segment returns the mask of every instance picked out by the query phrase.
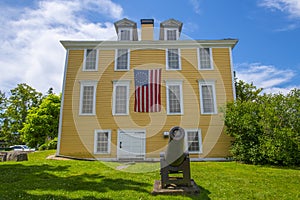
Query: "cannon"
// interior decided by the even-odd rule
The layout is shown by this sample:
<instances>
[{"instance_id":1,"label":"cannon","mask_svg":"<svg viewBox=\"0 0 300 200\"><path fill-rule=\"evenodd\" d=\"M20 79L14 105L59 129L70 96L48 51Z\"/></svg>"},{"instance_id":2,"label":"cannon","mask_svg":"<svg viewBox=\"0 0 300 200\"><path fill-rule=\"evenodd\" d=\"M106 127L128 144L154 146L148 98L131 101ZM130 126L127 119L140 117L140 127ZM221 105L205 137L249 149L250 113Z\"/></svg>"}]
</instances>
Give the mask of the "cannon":
<instances>
[{"instance_id":1,"label":"cannon","mask_svg":"<svg viewBox=\"0 0 300 200\"><path fill-rule=\"evenodd\" d=\"M177 126L172 128L169 132L169 140L166 152L162 152L160 155L160 162L161 170L160 168L161 182L161 188L167 188L170 186L182 186L191 187L190 163L189 153L185 149L185 140L184 142L185 133L184 129ZM171 174L180 174L183 176L181 177L178 175L174 177L171 176Z\"/></svg>"}]
</instances>

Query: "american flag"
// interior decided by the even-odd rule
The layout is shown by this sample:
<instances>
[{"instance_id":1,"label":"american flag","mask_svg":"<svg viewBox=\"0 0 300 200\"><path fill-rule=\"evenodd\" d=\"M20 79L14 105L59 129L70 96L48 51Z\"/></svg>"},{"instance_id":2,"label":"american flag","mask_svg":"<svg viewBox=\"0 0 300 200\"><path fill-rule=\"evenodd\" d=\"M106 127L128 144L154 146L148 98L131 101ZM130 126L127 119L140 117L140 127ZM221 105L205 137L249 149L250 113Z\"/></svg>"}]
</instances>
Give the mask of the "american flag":
<instances>
[{"instance_id":1,"label":"american flag","mask_svg":"<svg viewBox=\"0 0 300 200\"><path fill-rule=\"evenodd\" d=\"M135 112L160 112L161 110L161 69L152 69L150 70L134 70L135 90Z\"/></svg>"}]
</instances>

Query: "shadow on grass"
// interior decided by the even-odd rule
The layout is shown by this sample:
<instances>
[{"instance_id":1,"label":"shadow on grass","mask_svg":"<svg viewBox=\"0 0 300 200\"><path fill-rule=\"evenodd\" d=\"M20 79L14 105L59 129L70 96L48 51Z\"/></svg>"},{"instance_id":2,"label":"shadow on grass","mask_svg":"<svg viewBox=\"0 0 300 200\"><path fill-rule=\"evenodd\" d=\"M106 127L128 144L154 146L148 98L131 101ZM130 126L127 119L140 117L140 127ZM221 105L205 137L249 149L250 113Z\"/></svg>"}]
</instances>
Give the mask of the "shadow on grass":
<instances>
[{"instance_id":1,"label":"shadow on grass","mask_svg":"<svg viewBox=\"0 0 300 200\"><path fill-rule=\"evenodd\" d=\"M69 166L34 165L29 166L25 166L21 164L11 164L9 165L0 165L0 199L61 199L95 199L95 195L102 198L100 199L111 199L109 198L103 198L102 195L110 191L122 191L129 190L144 193L150 193L144 188L149 186L149 184L125 179L102 176L98 174L91 174L69 175ZM71 197L68 196L70 193L80 191L79 198L77 196Z\"/></svg>"}]
</instances>

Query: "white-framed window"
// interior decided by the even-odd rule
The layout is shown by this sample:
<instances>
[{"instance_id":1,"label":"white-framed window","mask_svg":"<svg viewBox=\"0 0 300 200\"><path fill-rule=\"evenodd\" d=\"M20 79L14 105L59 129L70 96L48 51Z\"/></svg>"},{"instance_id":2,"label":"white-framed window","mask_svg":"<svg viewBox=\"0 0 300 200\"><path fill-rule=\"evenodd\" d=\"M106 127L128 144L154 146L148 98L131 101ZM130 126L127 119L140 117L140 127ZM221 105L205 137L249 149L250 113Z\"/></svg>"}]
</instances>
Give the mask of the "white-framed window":
<instances>
[{"instance_id":1,"label":"white-framed window","mask_svg":"<svg viewBox=\"0 0 300 200\"><path fill-rule=\"evenodd\" d=\"M113 110L113 115L128 115L129 113L129 91L130 81L125 80L122 80L118 81L114 81L113 86L113 107L112 112Z\"/></svg>"},{"instance_id":2,"label":"white-framed window","mask_svg":"<svg viewBox=\"0 0 300 200\"><path fill-rule=\"evenodd\" d=\"M84 60L83 71L97 71L98 67L98 57L99 51L96 49L85 49L84 52Z\"/></svg>"},{"instance_id":3,"label":"white-framed window","mask_svg":"<svg viewBox=\"0 0 300 200\"><path fill-rule=\"evenodd\" d=\"M94 154L110 154L111 134L111 130L95 130L94 137Z\"/></svg>"},{"instance_id":4,"label":"white-framed window","mask_svg":"<svg viewBox=\"0 0 300 200\"><path fill-rule=\"evenodd\" d=\"M198 48L198 69L201 70L213 70L213 61L212 52L211 48Z\"/></svg>"},{"instance_id":5,"label":"white-framed window","mask_svg":"<svg viewBox=\"0 0 300 200\"><path fill-rule=\"evenodd\" d=\"M180 49L167 49L166 52L166 69L169 70L181 70L181 64Z\"/></svg>"},{"instance_id":6,"label":"white-framed window","mask_svg":"<svg viewBox=\"0 0 300 200\"><path fill-rule=\"evenodd\" d=\"M185 129L186 135L185 134L185 139L189 154L190 153L202 153L202 139L201 130L199 129Z\"/></svg>"},{"instance_id":7,"label":"white-framed window","mask_svg":"<svg viewBox=\"0 0 300 200\"><path fill-rule=\"evenodd\" d=\"M168 80L167 79L166 84L167 110L167 114L172 115L181 114L179 115L183 114L183 100L182 85L182 81L177 81L179 80L174 81Z\"/></svg>"},{"instance_id":8,"label":"white-framed window","mask_svg":"<svg viewBox=\"0 0 300 200\"><path fill-rule=\"evenodd\" d=\"M121 28L120 30L119 28L118 38L123 41L124 40L131 41L132 39L132 29L130 28Z\"/></svg>"},{"instance_id":9,"label":"white-framed window","mask_svg":"<svg viewBox=\"0 0 300 200\"><path fill-rule=\"evenodd\" d=\"M201 114L217 114L216 96L215 85L215 81L211 81L199 80L199 86L200 100Z\"/></svg>"},{"instance_id":10,"label":"white-framed window","mask_svg":"<svg viewBox=\"0 0 300 200\"><path fill-rule=\"evenodd\" d=\"M165 40L178 40L179 37L178 30L177 28L165 28L164 32L164 36Z\"/></svg>"},{"instance_id":11,"label":"white-framed window","mask_svg":"<svg viewBox=\"0 0 300 200\"><path fill-rule=\"evenodd\" d=\"M97 81L80 81L80 105L79 114L82 115L95 115L95 107L96 97Z\"/></svg>"},{"instance_id":12,"label":"white-framed window","mask_svg":"<svg viewBox=\"0 0 300 200\"><path fill-rule=\"evenodd\" d=\"M129 69L130 53L129 49L116 49L115 54L115 70L118 71L128 71Z\"/></svg>"}]
</instances>

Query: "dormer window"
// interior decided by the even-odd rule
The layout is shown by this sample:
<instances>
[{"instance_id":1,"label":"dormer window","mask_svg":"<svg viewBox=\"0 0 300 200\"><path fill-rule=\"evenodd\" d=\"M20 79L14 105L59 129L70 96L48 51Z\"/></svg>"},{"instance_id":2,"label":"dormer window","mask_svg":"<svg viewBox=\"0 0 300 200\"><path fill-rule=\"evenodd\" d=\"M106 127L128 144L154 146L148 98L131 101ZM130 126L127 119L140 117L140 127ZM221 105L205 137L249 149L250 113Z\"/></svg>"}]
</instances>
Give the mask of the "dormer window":
<instances>
[{"instance_id":1,"label":"dormer window","mask_svg":"<svg viewBox=\"0 0 300 200\"><path fill-rule=\"evenodd\" d=\"M170 19L160 23L160 35L159 39L162 40L179 40L180 35L182 28L183 23L174 19Z\"/></svg>"},{"instance_id":2,"label":"dormer window","mask_svg":"<svg viewBox=\"0 0 300 200\"><path fill-rule=\"evenodd\" d=\"M165 40L177 40L178 38L178 29L172 29L168 28L170 29L165 29L165 38L164 36Z\"/></svg>"},{"instance_id":3,"label":"dormer window","mask_svg":"<svg viewBox=\"0 0 300 200\"><path fill-rule=\"evenodd\" d=\"M126 40L124 41L132 40L132 29L128 28L125 29L124 27L123 29L119 29L119 35L118 33L119 37L119 40L123 40L121 41Z\"/></svg>"},{"instance_id":4,"label":"dormer window","mask_svg":"<svg viewBox=\"0 0 300 200\"><path fill-rule=\"evenodd\" d=\"M118 21L114 23L116 31L116 32L118 35L118 40L121 41L136 41L138 40L137 27L136 23L132 21L125 18L123 19Z\"/></svg>"}]
</instances>

